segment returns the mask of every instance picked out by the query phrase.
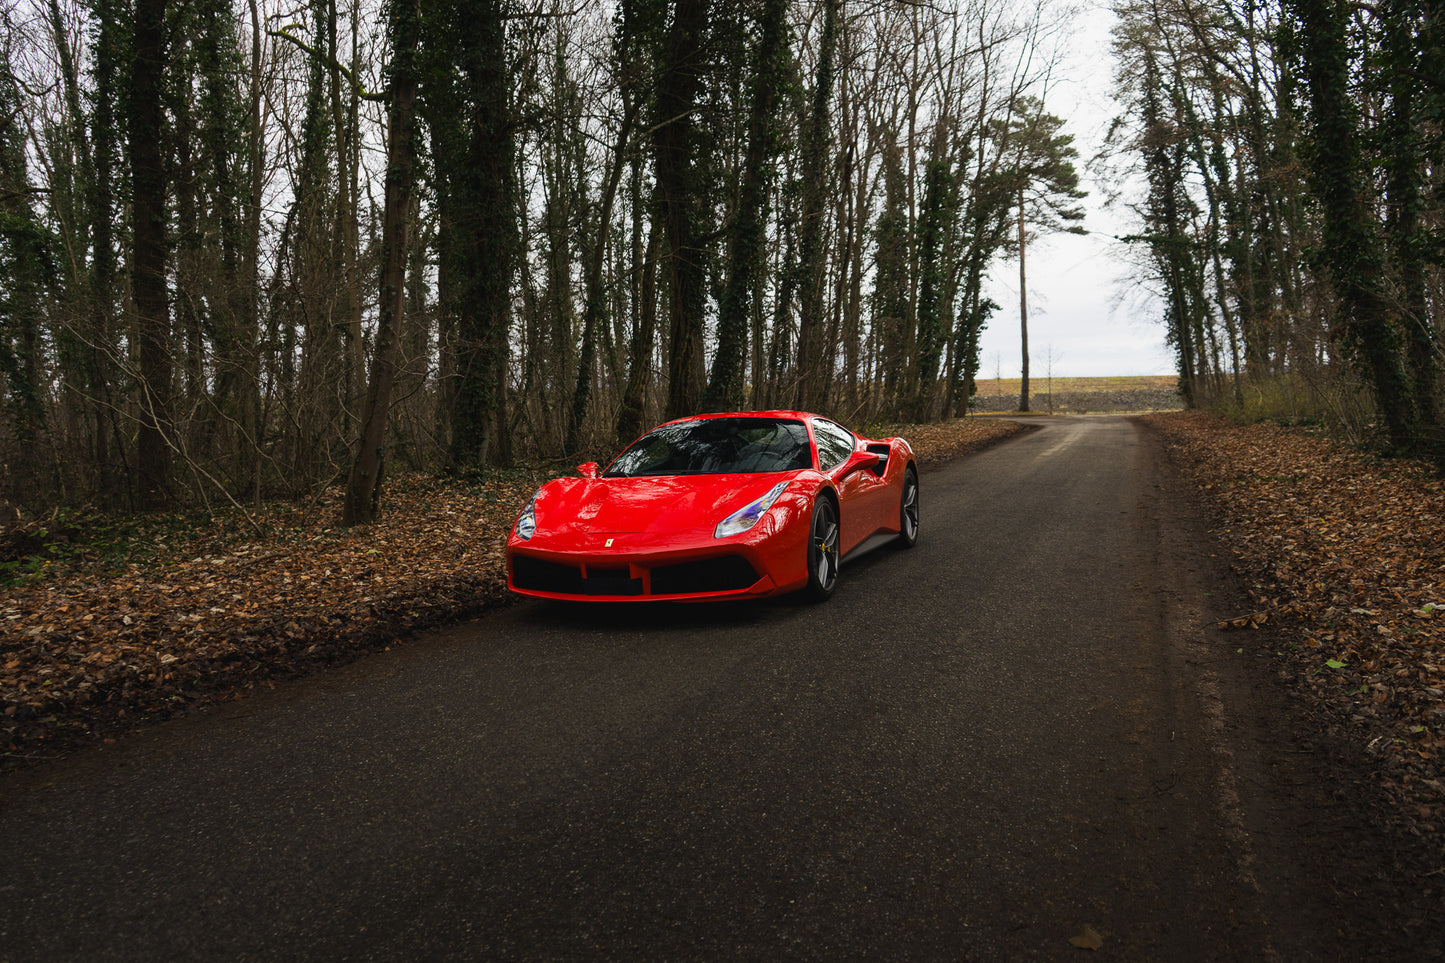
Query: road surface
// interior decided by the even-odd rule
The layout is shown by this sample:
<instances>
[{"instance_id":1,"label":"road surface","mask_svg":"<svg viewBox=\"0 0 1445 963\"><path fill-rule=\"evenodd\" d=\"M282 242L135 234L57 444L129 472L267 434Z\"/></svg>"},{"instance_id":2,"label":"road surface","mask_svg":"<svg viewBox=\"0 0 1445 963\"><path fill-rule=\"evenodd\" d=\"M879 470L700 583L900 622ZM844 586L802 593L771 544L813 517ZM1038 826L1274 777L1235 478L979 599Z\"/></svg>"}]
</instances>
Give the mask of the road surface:
<instances>
[{"instance_id":1,"label":"road surface","mask_svg":"<svg viewBox=\"0 0 1445 963\"><path fill-rule=\"evenodd\" d=\"M1287 826L1305 806L1280 782L1234 640L1205 628L1221 591L1214 560L1160 472L1146 436L1126 418L1068 418L922 477L923 533L914 551L882 550L847 566L832 602L605 608L522 603L485 618L0 782L0 960L109 959L1052 959L1079 955L1081 942L1121 959L1289 959L1339 955L1338 893L1320 894L1323 873Z\"/></svg>"}]
</instances>

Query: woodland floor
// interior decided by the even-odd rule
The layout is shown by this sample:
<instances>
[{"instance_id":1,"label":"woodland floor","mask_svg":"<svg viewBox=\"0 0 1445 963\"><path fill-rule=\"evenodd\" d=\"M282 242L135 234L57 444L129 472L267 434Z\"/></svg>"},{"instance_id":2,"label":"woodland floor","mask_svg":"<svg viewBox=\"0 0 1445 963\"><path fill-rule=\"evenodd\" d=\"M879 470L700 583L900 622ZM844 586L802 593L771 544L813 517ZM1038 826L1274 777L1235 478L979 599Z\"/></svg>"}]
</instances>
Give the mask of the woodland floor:
<instances>
[{"instance_id":1,"label":"woodland floor","mask_svg":"<svg viewBox=\"0 0 1445 963\"><path fill-rule=\"evenodd\" d=\"M388 486L380 523L347 530L338 525L340 490L326 492L308 504L274 504L250 515L172 516L122 523L60 518L0 526L0 650L0 770L23 767L205 703L242 698L249 689L391 645L420 628L465 619L507 601L502 563L507 528L524 501L553 470L495 472L482 481L398 478ZM1238 630L1239 648L1269 646L1276 675L1337 745L1358 747L1359 776L1385 788L1397 805L1401 829L1419 837L1445 868L1445 481L1424 466L1376 458L1306 431L1263 424L1239 426L1202 414L1141 415L1190 483L1256 606L1226 624ZM872 433L908 436L926 469L1025 429L1013 422L966 419L931 426L891 426Z\"/></svg>"}]
</instances>

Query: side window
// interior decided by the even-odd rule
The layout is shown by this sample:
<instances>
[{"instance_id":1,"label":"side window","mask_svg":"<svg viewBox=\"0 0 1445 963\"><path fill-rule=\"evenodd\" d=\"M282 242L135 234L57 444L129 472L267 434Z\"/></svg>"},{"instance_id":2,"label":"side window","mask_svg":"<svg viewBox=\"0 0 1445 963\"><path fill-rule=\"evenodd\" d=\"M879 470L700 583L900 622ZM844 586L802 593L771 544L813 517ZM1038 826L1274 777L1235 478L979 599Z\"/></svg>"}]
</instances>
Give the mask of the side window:
<instances>
[{"instance_id":1,"label":"side window","mask_svg":"<svg viewBox=\"0 0 1445 963\"><path fill-rule=\"evenodd\" d=\"M842 464L852 453L857 442L851 433L834 423L820 419L814 421L813 426L817 444L820 467L822 471L830 471Z\"/></svg>"}]
</instances>

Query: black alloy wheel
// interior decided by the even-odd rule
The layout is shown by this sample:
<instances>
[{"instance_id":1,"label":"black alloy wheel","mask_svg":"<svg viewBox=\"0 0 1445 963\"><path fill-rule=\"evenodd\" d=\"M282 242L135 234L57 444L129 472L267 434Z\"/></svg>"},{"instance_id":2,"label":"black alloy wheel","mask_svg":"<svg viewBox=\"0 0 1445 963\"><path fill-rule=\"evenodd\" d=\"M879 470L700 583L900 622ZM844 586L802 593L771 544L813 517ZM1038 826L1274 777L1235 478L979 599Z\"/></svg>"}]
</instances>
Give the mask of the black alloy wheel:
<instances>
[{"instance_id":1,"label":"black alloy wheel","mask_svg":"<svg viewBox=\"0 0 1445 963\"><path fill-rule=\"evenodd\" d=\"M809 576L806 591L808 597L815 601L824 601L832 596L837 587L839 566L839 530L837 510L830 498L820 494L815 504L811 523L807 557Z\"/></svg>"},{"instance_id":2,"label":"black alloy wheel","mask_svg":"<svg viewBox=\"0 0 1445 963\"><path fill-rule=\"evenodd\" d=\"M919 531L919 486L915 469L910 465L906 470L900 504L900 531L897 544L904 548L911 548L916 544Z\"/></svg>"}]
</instances>

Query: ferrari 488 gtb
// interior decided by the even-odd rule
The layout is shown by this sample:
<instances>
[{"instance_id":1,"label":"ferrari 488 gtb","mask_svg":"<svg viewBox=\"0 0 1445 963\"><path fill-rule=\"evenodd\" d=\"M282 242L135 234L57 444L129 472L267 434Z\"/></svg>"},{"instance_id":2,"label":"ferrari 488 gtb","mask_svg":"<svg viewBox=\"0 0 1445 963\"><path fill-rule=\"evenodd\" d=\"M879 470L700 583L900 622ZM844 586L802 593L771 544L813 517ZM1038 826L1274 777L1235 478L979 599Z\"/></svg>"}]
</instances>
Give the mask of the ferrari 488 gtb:
<instances>
[{"instance_id":1,"label":"ferrari 488 gtb","mask_svg":"<svg viewBox=\"0 0 1445 963\"><path fill-rule=\"evenodd\" d=\"M557 599L590 600L695 600L767 596L802 590L820 601L834 593L842 560L886 541L912 547L919 533L918 472L910 446L902 439L864 440L829 419L798 411L703 415L662 424L633 443L602 471L595 462L579 466L579 476L550 481L535 494L516 519L507 546L508 585L518 593Z\"/></svg>"}]
</instances>

